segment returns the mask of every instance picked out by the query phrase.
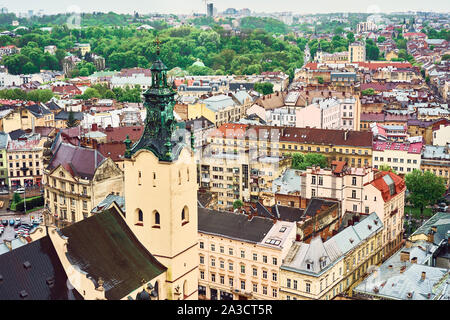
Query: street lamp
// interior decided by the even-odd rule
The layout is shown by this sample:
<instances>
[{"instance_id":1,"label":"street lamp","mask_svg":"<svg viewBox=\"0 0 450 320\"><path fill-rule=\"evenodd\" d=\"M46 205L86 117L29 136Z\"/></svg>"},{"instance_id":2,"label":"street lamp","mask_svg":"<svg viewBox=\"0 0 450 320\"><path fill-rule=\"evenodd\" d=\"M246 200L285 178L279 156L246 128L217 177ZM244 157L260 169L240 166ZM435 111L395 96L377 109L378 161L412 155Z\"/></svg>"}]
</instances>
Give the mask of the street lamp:
<instances>
[{"instance_id":1,"label":"street lamp","mask_svg":"<svg viewBox=\"0 0 450 320\"><path fill-rule=\"evenodd\" d=\"M24 212L26 215L26 181L25 181L26 179L24 178ZM20 169L23 173L24 177L26 176L26 171L27 173L28 169L25 165L25 163L23 163L23 167L20 168Z\"/></svg>"}]
</instances>

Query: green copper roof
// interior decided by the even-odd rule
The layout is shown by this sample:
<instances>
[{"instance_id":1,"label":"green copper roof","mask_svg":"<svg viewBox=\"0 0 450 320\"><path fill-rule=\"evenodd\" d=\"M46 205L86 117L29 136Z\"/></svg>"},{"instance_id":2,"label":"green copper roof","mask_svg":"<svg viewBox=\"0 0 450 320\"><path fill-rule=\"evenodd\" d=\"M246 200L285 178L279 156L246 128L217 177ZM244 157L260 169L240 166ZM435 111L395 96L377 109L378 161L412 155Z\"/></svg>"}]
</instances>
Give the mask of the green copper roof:
<instances>
[{"instance_id":1,"label":"green copper roof","mask_svg":"<svg viewBox=\"0 0 450 320\"><path fill-rule=\"evenodd\" d=\"M147 115L145 121L145 126L143 134L138 142L130 148L128 146L125 155L128 159L139 150L146 149L153 152L161 161L172 161L176 159L184 146L185 146L184 137L175 137L174 131L178 125L174 117L173 110L175 103L174 97L176 93L167 83L167 68L162 61L158 58L151 67L152 75L152 85L144 94L144 105L147 111Z\"/></svg>"}]
</instances>

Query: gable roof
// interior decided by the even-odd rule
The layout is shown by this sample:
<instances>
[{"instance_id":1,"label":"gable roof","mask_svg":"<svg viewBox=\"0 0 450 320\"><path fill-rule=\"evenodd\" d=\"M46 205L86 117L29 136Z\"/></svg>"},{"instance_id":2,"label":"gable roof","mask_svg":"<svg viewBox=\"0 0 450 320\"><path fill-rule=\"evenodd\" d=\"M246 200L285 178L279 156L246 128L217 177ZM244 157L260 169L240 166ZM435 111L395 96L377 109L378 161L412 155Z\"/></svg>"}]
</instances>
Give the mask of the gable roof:
<instances>
[{"instance_id":1,"label":"gable roof","mask_svg":"<svg viewBox=\"0 0 450 320\"><path fill-rule=\"evenodd\" d=\"M20 293L25 290L27 296L23 299L30 300L82 300L81 296L75 289L69 290L67 286L68 279L66 274L51 241L49 237L45 237L0 255L0 274L2 277L0 295L0 300L21 300ZM24 265L25 262L29 262L31 267L27 269ZM47 281L53 281L53 285L47 284Z\"/></svg>"},{"instance_id":2,"label":"gable roof","mask_svg":"<svg viewBox=\"0 0 450 320\"><path fill-rule=\"evenodd\" d=\"M50 170L56 169L60 164L73 175L86 179L92 179L97 168L105 158L101 153L96 150L82 147L62 142L59 142L59 146L55 147L57 148L48 166L49 171Z\"/></svg>"},{"instance_id":3,"label":"gable roof","mask_svg":"<svg viewBox=\"0 0 450 320\"><path fill-rule=\"evenodd\" d=\"M118 212L113 208L94 215L61 230L64 236L68 236L67 253L69 261L91 276L97 283L100 276L104 280L105 298L113 300L118 300L140 287L142 278L148 282L167 270L138 240Z\"/></svg>"}]
</instances>

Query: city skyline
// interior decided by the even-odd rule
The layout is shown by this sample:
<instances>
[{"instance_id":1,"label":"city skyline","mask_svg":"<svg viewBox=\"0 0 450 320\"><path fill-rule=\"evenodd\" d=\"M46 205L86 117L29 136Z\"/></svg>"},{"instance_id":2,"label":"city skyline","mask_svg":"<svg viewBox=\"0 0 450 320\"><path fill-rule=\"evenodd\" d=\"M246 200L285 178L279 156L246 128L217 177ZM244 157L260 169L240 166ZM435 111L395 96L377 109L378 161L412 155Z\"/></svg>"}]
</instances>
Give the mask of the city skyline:
<instances>
[{"instance_id":1,"label":"city skyline","mask_svg":"<svg viewBox=\"0 0 450 320\"><path fill-rule=\"evenodd\" d=\"M398 1L394 2L386 0L373 1L369 0L359 1L356 5L353 1L345 0L338 3L324 0L316 1L312 3L306 3L294 2L291 0L280 0L275 3L267 0L257 1L252 0L242 1L233 0L227 1L219 0L211 1L220 13L228 8L234 8L238 9L248 8L253 12L292 12L298 14L331 13L335 12L340 13L348 12L355 13L383 13L417 11L430 11L444 13L450 11L450 6L447 1L439 0L425 3L419 0L403 1ZM0 3L0 6L8 8L9 11L17 13L32 10L36 12L42 10L47 14L65 13L70 11L91 12L96 11L107 12L111 11L119 13L132 13L135 11L142 13L172 13L177 14L206 13L205 1L199 0L194 3L180 0L172 0L164 2L159 2L153 1L145 3L137 0L130 0L125 3L117 1L112 2L104 0L98 0L94 2L85 0L80 0L75 3L71 0L62 0L55 4L52 0L44 0L24 6L23 3L8 0Z\"/></svg>"}]
</instances>

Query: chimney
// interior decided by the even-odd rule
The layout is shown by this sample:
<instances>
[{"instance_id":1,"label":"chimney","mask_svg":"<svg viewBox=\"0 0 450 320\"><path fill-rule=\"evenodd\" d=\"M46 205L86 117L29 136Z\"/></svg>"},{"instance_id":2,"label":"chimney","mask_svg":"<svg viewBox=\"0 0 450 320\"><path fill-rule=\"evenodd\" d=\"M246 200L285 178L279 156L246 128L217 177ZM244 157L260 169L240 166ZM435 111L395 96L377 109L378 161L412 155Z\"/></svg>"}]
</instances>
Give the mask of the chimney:
<instances>
[{"instance_id":1,"label":"chimney","mask_svg":"<svg viewBox=\"0 0 450 320\"><path fill-rule=\"evenodd\" d=\"M344 140L346 141L348 137L348 132L349 134L348 130L345 130L344 135Z\"/></svg>"},{"instance_id":2,"label":"chimney","mask_svg":"<svg viewBox=\"0 0 450 320\"><path fill-rule=\"evenodd\" d=\"M401 251L400 254L400 261L403 262L408 262L410 257L410 253L406 251Z\"/></svg>"},{"instance_id":3,"label":"chimney","mask_svg":"<svg viewBox=\"0 0 450 320\"><path fill-rule=\"evenodd\" d=\"M421 274L421 279L423 282L426 278L426 272L423 271Z\"/></svg>"}]
</instances>

